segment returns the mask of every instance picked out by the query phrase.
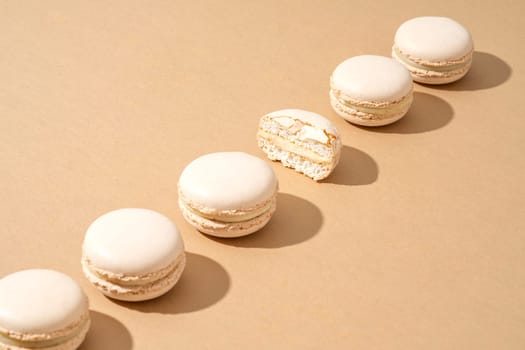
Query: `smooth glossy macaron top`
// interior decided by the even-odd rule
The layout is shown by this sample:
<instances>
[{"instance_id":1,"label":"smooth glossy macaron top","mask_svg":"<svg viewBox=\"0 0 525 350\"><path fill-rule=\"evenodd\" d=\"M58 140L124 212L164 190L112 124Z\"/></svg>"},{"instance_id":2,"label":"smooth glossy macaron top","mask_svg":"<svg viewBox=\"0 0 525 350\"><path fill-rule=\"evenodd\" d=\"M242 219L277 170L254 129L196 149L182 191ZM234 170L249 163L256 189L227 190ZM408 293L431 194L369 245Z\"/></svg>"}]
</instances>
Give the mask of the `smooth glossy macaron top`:
<instances>
[{"instance_id":1,"label":"smooth glossy macaron top","mask_svg":"<svg viewBox=\"0 0 525 350\"><path fill-rule=\"evenodd\" d=\"M57 271L42 269L31 269L16 272L0 279L0 329L23 333L37 334L58 331L70 326L81 319L88 309L88 299L78 284L68 276Z\"/></svg>"},{"instance_id":2,"label":"smooth glossy macaron top","mask_svg":"<svg viewBox=\"0 0 525 350\"><path fill-rule=\"evenodd\" d=\"M113 273L134 274L145 274L158 271L173 262L184 250L184 245L176 225L169 219L163 215L153 210L138 208L125 208L112 211L99 217L91 224L86 233L83 245L83 253L93 266Z\"/></svg>"},{"instance_id":3,"label":"smooth glossy macaron top","mask_svg":"<svg viewBox=\"0 0 525 350\"><path fill-rule=\"evenodd\" d=\"M398 29L395 35L395 47L399 48L405 55L410 55L414 59L419 59L431 62L446 62L451 60L460 59L473 51L473 42L470 32L461 24L447 17L429 17L417 17L404 22Z\"/></svg>"},{"instance_id":4,"label":"smooth glossy macaron top","mask_svg":"<svg viewBox=\"0 0 525 350\"><path fill-rule=\"evenodd\" d=\"M333 72L331 78L331 89L338 90L347 97L362 101L379 102L387 102L400 99L410 93L413 87L412 78L406 68L398 62L391 58L382 56L370 55L363 55L350 58L344 61L337 66Z\"/></svg>"},{"instance_id":5,"label":"smooth glossy macaron top","mask_svg":"<svg viewBox=\"0 0 525 350\"><path fill-rule=\"evenodd\" d=\"M179 179L179 190L184 199L200 206L220 210L229 210L250 208L270 199L274 196L277 188L277 179L271 167L263 159L241 152L219 152L204 155L194 160L186 166Z\"/></svg>"}]
</instances>

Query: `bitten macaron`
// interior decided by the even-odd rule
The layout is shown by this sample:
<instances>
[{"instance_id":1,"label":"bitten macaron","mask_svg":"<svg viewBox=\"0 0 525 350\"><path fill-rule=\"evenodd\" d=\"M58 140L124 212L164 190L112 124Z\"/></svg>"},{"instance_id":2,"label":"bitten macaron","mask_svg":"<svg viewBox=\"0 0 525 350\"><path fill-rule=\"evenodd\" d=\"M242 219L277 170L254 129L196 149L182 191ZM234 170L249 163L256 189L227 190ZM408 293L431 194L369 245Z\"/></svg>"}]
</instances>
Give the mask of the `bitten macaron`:
<instances>
[{"instance_id":1,"label":"bitten macaron","mask_svg":"<svg viewBox=\"0 0 525 350\"><path fill-rule=\"evenodd\" d=\"M416 82L428 84L444 84L456 81L466 75L471 67L474 47L471 34L463 25L447 17L416 17L401 24L396 33L391 55L407 68Z\"/></svg>"},{"instance_id":2,"label":"bitten macaron","mask_svg":"<svg viewBox=\"0 0 525 350\"><path fill-rule=\"evenodd\" d=\"M90 327L90 319L88 307L88 300L81 288L72 278L58 271L43 269L32 269L15 272L0 279L0 350L21 350L32 349L55 350L68 350L77 349L83 341Z\"/></svg>"},{"instance_id":3,"label":"bitten macaron","mask_svg":"<svg viewBox=\"0 0 525 350\"><path fill-rule=\"evenodd\" d=\"M167 217L153 210L138 208L125 208L112 211L99 217L91 224L86 232L82 248L82 265L83 271L88 280L101 292L108 297L125 301L141 301L156 298L168 292L178 281L184 269L186 260L183 240L176 225Z\"/></svg>"},{"instance_id":4,"label":"bitten macaron","mask_svg":"<svg viewBox=\"0 0 525 350\"><path fill-rule=\"evenodd\" d=\"M266 114L260 120L257 135L258 144L269 159L279 161L285 166L291 168L315 180L325 179L334 169L339 162L342 145L339 133L333 123L321 115L308 111L297 109L285 109Z\"/></svg>"},{"instance_id":5,"label":"bitten macaron","mask_svg":"<svg viewBox=\"0 0 525 350\"><path fill-rule=\"evenodd\" d=\"M388 57L372 55L363 55L350 58L339 64L332 73L330 81L330 101L335 112L345 119L352 123L365 126L380 126L392 123L403 117L407 112L413 100L413 84L411 76L406 68L394 59Z\"/></svg>"},{"instance_id":6,"label":"bitten macaron","mask_svg":"<svg viewBox=\"0 0 525 350\"><path fill-rule=\"evenodd\" d=\"M255 232L267 224L275 211L278 186L278 181L271 167L264 160L249 154L241 152L219 152L204 155L195 159L187 165L181 174L178 182L179 206L185 219L198 230L207 234L220 237L237 237L247 235Z\"/></svg>"}]
</instances>

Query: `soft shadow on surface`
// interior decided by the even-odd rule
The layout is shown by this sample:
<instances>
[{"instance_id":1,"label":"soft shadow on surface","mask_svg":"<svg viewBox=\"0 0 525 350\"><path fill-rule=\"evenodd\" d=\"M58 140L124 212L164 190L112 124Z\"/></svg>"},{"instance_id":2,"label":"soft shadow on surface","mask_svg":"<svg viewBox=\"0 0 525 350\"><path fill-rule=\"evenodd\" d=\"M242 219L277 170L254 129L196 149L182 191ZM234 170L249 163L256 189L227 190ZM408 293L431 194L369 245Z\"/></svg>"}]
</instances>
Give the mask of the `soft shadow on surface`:
<instances>
[{"instance_id":1,"label":"soft shadow on surface","mask_svg":"<svg viewBox=\"0 0 525 350\"><path fill-rule=\"evenodd\" d=\"M453 119L454 111L450 104L441 98L433 95L421 92L414 92L414 100L409 110L405 116L398 121L389 125L377 127L366 127L358 126L359 128L373 132L407 134L427 132L441 128L448 124Z\"/></svg>"},{"instance_id":2,"label":"soft shadow on surface","mask_svg":"<svg viewBox=\"0 0 525 350\"><path fill-rule=\"evenodd\" d=\"M122 323L116 319L106 314L90 310L91 326L83 343L78 349L81 350L90 350L94 349L101 350L131 350L133 347L133 341L130 333Z\"/></svg>"},{"instance_id":3,"label":"soft shadow on surface","mask_svg":"<svg viewBox=\"0 0 525 350\"><path fill-rule=\"evenodd\" d=\"M113 300L116 304L138 311L148 313L173 314L194 312L211 306L223 298L227 293L230 287L230 278L228 273L219 263L205 256L193 253L186 252L186 266L179 281L169 292L162 296L152 300L140 302L125 302Z\"/></svg>"},{"instance_id":4,"label":"soft shadow on surface","mask_svg":"<svg viewBox=\"0 0 525 350\"><path fill-rule=\"evenodd\" d=\"M325 179L320 182L323 183L327 183L345 185L365 185L370 184L376 181L378 177L378 166L374 159L366 153L355 148L344 145L341 151L341 157L337 166L332 173Z\"/></svg>"},{"instance_id":5,"label":"soft shadow on surface","mask_svg":"<svg viewBox=\"0 0 525 350\"><path fill-rule=\"evenodd\" d=\"M498 57L492 54L483 52L474 51L472 66L466 76L459 80L453 83L441 85L426 85L424 86L450 91L467 91L487 89L499 86L509 79L512 74L512 68L504 61Z\"/></svg>"},{"instance_id":6,"label":"soft shadow on surface","mask_svg":"<svg viewBox=\"0 0 525 350\"><path fill-rule=\"evenodd\" d=\"M211 236L206 236L217 242L238 247L257 248L277 248L297 244L305 241L311 238L319 231L323 220L321 212L314 204L306 200L291 194L283 193L278 193L277 198L277 209L270 221L264 228L259 231L247 236L236 238L219 238Z\"/></svg>"}]
</instances>

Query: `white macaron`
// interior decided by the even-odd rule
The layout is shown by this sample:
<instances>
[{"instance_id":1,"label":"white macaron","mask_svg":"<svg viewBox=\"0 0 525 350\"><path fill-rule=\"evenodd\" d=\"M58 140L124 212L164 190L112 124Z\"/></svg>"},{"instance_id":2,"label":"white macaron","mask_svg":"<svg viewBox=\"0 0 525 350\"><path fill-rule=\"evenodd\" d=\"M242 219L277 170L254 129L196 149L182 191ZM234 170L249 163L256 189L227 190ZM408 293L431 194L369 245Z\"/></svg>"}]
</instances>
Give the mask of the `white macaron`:
<instances>
[{"instance_id":1,"label":"white macaron","mask_svg":"<svg viewBox=\"0 0 525 350\"><path fill-rule=\"evenodd\" d=\"M175 224L167 217L153 210L138 208L125 208L112 211L96 219L89 227L86 233L82 249L83 253L81 261L84 273L89 281L100 291L107 296L115 299L127 301L141 301L155 298L168 292L176 283L179 279L185 266L184 242Z\"/></svg>"},{"instance_id":2,"label":"white macaron","mask_svg":"<svg viewBox=\"0 0 525 350\"><path fill-rule=\"evenodd\" d=\"M407 68L415 81L428 84L444 84L456 81L466 75L471 67L474 47L471 34L463 25L447 17L417 17L404 22L397 30L392 51L392 56Z\"/></svg>"},{"instance_id":3,"label":"white macaron","mask_svg":"<svg viewBox=\"0 0 525 350\"><path fill-rule=\"evenodd\" d=\"M77 349L83 341L90 327L90 320L88 306L88 299L78 284L68 276L58 271L42 269L32 269L16 272L0 279L0 350L22 350L31 349L54 350L70 350Z\"/></svg>"},{"instance_id":4,"label":"white macaron","mask_svg":"<svg viewBox=\"0 0 525 350\"><path fill-rule=\"evenodd\" d=\"M241 152L219 152L204 155L194 160L185 167L178 182L179 206L185 219L201 232L218 237L237 237L247 235L257 231L267 224L276 209L276 199L278 184L276 177L271 167L263 159Z\"/></svg>"},{"instance_id":5,"label":"white macaron","mask_svg":"<svg viewBox=\"0 0 525 350\"><path fill-rule=\"evenodd\" d=\"M363 55L349 58L338 65L332 73L330 81L330 101L335 112L352 123L365 126L380 126L392 123L403 117L411 105L413 98L413 86L412 79L408 71L403 65L391 58L382 56L370 55Z\"/></svg>"}]
</instances>

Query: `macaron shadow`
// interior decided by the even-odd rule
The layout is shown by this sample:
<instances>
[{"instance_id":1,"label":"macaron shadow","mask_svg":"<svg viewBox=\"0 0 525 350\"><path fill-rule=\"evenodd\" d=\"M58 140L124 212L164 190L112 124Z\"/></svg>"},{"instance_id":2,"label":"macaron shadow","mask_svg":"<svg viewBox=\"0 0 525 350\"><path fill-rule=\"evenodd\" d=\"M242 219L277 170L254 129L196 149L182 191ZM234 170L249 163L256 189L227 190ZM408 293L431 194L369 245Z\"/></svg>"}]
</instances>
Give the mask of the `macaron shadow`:
<instances>
[{"instance_id":1,"label":"macaron shadow","mask_svg":"<svg viewBox=\"0 0 525 350\"><path fill-rule=\"evenodd\" d=\"M133 343L131 335L127 328L118 320L108 315L96 311L90 310L91 326L84 341L78 349L79 350L87 350L91 349L104 350L131 350L133 347Z\"/></svg>"},{"instance_id":2,"label":"macaron shadow","mask_svg":"<svg viewBox=\"0 0 525 350\"><path fill-rule=\"evenodd\" d=\"M323 219L321 212L318 207L309 201L291 194L283 193L277 193L277 209L270 221L264 228L259 231L247 236L236 238L221 238L205 235L207 237L219 243L238 247L249 248L278 248L298 244L311 238L318 232L322 225Z\"/></svg>"},{"instance_id":3,"label":"macaron shadow","mask_svg":"<svg viewBox=\"0 0 525 350\"><path fill-rule=\"evenodd\" d=\"M355 148L349 146L343 145L339 162L332 174L320 182L321 183L337 184L350 186L367 185L377 181L379 171L377 163L371 156L364 152Z\"/></svg>"},{"instance_id":4,"label":"macaron shadow","mask_svg":"<svg viewBox=\"0 0 525 350\"><path fill-rule=\"evenodd\" d=\"M466 76L454 83L441 85L428 85L424 84L426 87L449 91L470 91L487 89L495 87L500 85L507 81L512 75L512 68L502 59L490 53L474 51L472 65Z\"/></svg>"},{"instance_id":5,"label":"macaron shadow","mask_svg":"<svg viewBox=\"0 0 525 350\"><path fill-rule=\"evenodd\" d=\"M409 134L422 133L436 130L445 126L453 119L454 111L451 105L443 99L434 95L416 91L415 90L413 103L405 116L395 123L379 127L370 127L356 126L362 129L371 132L399 134Z\"/></svg>"},{"instance_id":6,"label":"macaron shadow","mask_svg":"<svg viewBox=\"0 0 525 350\"><path fill-rule=\"evenodd\" d=\"M110 299L115 303L130 309L146 313L172 314L187 313L204 309L211 306L221 300L227 293L231 284L229 275L225 269L217 262L205 256L198 254L186 252L186 265L180 279L174 287L168 293L155 299L141 302L126 302Z\"/></svg>"}]
</instances>

